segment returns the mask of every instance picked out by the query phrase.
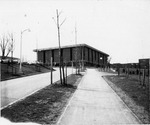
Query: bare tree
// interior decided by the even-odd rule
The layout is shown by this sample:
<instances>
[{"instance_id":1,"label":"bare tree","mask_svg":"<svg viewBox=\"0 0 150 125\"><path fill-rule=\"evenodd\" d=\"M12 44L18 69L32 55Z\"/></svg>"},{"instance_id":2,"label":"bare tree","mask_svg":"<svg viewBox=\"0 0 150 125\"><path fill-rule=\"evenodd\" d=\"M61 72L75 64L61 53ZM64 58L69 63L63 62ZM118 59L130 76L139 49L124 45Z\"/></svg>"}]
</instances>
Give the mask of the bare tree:
<instances>
[{"instance_id":1,"label":"bare tree","mask_svg":"<svg viewBox=\"0 0 150 125\"><path fill-rule=\"evenodd\" d=\"M11 52L13 56L14 46L14 35L12 33L7 35L4 34L0 39L0 47L2 56L2 60L6 58L6 56L7 58L10 53Z\"/></svg>"},{"instance_id":2,"label":"bare tree","mask_svg":"<svg viewBox=\"0 0 150 125\"><path fill-rule=\"evenodd\" d=\"M15 41L13 33L11 33L10 35L9 33L10 40L9 45L8 49L9 47L9 51L11 51L11 56L12 70L12 75L13 73L13 54L15 47Z\"/></svg>"},{"instance_id":3,"label":"bare tree","mask_svg":"<svg viewBox=\"0 0 150 125\"><path fill-rule=\"evenodd\" d=\"M13 58L13 54L15 47L15 41L13 33L9 34L10 39L9 46L8 48L11 53L11 58Z\"/></svg>"},{"instance_id":4,"label":"bare tree","mask_svg":"<svg viewBox=\"0 0 150 125\"><path fill-rule=\"evenodd\" d=\"M7 57L10 52L10 51L6 49L8 48L9 40L8 37L6 37L6 35L3 35L0 40L1 53L2 52L2 59L4 59L5 57ZM8 52L7 52L8 51ZM7 53L7 54L6 54Z\"/></svg>"}]
</instances>

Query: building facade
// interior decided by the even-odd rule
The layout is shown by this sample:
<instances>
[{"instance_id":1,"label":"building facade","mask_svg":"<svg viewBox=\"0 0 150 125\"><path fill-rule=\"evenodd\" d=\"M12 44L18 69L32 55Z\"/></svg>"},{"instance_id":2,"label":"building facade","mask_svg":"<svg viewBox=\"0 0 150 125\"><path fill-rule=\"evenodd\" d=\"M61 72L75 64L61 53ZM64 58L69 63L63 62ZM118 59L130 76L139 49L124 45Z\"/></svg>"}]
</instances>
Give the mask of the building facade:
<instances>
[{"instance_id":1,"label":"building facade","mask_svg":"<svg viewBox=\"0 0 150 125\"><path fill-rule=\"evenodd\" d=\"M63 62L67 64L68 65L72 65L72 63L74 63L78 62L80 64L87 66L99 66L103 67L107 65L107 60L109 55L90 46L86 44L76 44L78 45L63 46L60 50L61 56L63 60ZM51 56L53 60L53 64L57 66L59 65L59 48L57 47L52 48L40 49L36 49L33 51L37 53L37 61L42 63L45 64L50 64Z\"/></svg>"}]
</instances>

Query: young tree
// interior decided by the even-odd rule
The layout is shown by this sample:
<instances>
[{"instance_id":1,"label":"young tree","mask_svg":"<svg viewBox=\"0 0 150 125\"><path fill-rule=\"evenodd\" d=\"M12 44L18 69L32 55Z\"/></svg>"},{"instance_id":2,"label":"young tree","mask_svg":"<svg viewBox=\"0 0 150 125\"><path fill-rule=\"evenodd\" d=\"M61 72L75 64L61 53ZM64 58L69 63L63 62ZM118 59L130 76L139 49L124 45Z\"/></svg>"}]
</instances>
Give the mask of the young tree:
<instances>
[{"instance_id":1,"label":"young tree","mask_svg":"<svg viewBox=\"0 0 150 125\"><path fill-rule=\"evenodd\" d=\"M10 40L9 47L8 47L11 52L11 56L12 70L12 75L13 73L13 54L15 47L15 41L13 33L11 33L10 35L9 33Z\"/></svg>"},{"instance_id":2,"label":"young tree","mask_svg":"<svg viewBox=\"0 0 150 125\"><path fill-rule=\"evenodd\" d=\"M8 48L11 53L11 58L13 58L13 54L15 47L15 41L13 33L9 34L10 39L9 46Z\"/></svg>"},{"instance_id":3,"label":"young tree","mask_svg":"<svg viewBox=\"0 0 150 125\"><path fill-rule=\"evenodd\" d=\"M107 60L107 67L110 71L110 67L111 63L110 63L112 58L109 56Z\"/></svg>"},{"instance_id":4,"label":"young tree","mask_svg":"<svg viewBox=\"0 0 150 125\"><path fill-rule=\"evenodd\" d=\"M59 19L61 12L59 13L57 9L56 11L57 16L57 20L56 22L54 18L53 18L57 26L58 32L58 36L59 50L59 66L60 74L60 78L61 84L65 84L65 80L64 71L64 63L63 65L64 61L63 63L63 57L61 51L60 38L60 28L65 21L67 19L64 19L60 25L59 20ZM63 76L63 81L62 78L62 74ZM62 68L62 72L61 70Z\"/></svg>"}]
</instances>

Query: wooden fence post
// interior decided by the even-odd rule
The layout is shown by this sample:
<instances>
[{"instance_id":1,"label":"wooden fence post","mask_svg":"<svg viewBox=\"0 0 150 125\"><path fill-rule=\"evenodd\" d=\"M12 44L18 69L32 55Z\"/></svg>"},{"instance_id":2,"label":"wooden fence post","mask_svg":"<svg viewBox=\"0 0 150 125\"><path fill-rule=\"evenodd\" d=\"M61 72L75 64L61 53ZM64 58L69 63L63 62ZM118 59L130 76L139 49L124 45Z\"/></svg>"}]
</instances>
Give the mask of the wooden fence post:
<instances>
[{"instance_id":1,"label":"wooden fence post","mask_svg":"<svg viewBox=\"0 0 150 125\"><path fill-rule=\"evenodd\" d=\"M67 62L66 64L66 85L67 83Z\"/></svg>"},{"instance_id":2,"label":"wooden fence post","mask_svg":"<svg viewBox=\"0 0 150 125\"><path fill-rule=\"evenodd\" d=\"M51 69L50 67L51 71L51 84L53 84L53 58L51 56Z\"/></svg>"}]
</instances>

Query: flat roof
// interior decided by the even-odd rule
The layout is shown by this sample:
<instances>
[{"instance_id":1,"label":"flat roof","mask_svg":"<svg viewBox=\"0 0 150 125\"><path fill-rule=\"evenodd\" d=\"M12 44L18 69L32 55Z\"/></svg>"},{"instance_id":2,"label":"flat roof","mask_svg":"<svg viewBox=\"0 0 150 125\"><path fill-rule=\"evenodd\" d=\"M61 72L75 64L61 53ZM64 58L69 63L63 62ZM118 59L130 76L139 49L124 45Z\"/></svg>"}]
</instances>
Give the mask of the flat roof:
<instances>
[{"instance_id":1,"label":"flat roof","mask_svg":"<svg viewBox=\"0 0 150 125\"><path fill-rule=\"evenodd\" d=\"M138 59L141 60L150 60L150 58L141 58L143 59Z\"/></svg>"},{"instance_id":2,"label":"flat roof","mask_svg":"<svg viewBox=\"0 0 150 125\"><path fill-rule=\"evenodd\" d=\"M61 49L66 48L70 48L83 46L87 47L99 52L104 54L108 56L109 56L109 55L97 49L86 44L75 44L73 45L61 46ZM50 47L52 48L47 48L35 49L32 51L36 52L41 51L54 50L59 49L59 47Z\"/></svg>"}]
</instances>

